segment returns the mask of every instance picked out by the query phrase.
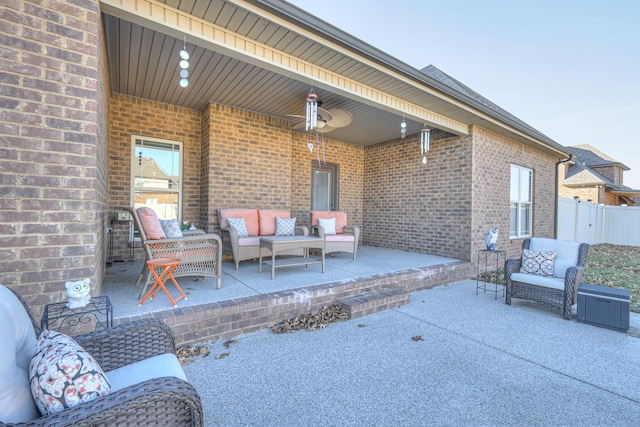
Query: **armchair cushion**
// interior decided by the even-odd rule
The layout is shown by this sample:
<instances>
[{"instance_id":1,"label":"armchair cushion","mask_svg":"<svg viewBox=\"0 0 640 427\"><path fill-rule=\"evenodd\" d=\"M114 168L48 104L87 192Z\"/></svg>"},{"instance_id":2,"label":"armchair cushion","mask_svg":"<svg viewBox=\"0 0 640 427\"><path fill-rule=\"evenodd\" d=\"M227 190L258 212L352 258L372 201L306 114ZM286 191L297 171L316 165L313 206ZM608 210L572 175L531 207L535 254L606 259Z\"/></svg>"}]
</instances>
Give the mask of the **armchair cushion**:
<instances>
[{"instance_id":1,"label":"armchair cushion","mask_svg":"<svg viewBox=\"0 0 640 427\"><path fill-rule=\"evenodd\" d=\"M318 218L318 226L323 227L324 229L325 235L335 235L336 233L336 222L335 218Z\"/></svg>"},{"instance_id":2,"label":"armchair cushion","mask_svg":"<svg viewBox=\"0 0 640 427\"><path fill-rule=\"evenodd\" d=\"M332 235L325 235L325 241L330 242L352 242L355 240L355 236L352 234L336 234Z\"/></svg>"},{"instance_id":3,"label":"armchair cushion","mask_svg":"<svg viewBox=\"0 0 640 427\"><path fill-rule=\"evenodd\" d=\"M556 253L551 251L538 252L526 249L522 249L522 262L520 272L543 276L554 276L554 261L556 257Z\"/></svg>"},{"instance_id":4,"label":"armchair cushion","mask_svg":"<svg viewBox=\"0 0 640 427\"><path fill-rule=\"evenodd\" d=\"M244 217L240 217L238 218L227 218L229 225L237 231L238 237L243 238L245 238L249 236L248 230L247 227Z\"/></svg>"},{"instance_id":5,"label":"armchair cushion","mask_svg":"<svg viewBox=\"0 0 640 427\"><path fill-rule=\"evenodd\" d=\"M566 274L566 270L570 267L578 265L578 260L580 243L571 241L567 241L544 238L530 238L530 250L539 252L552 251L556 253L556 257L554 263L554 270L553 277L564 278Z\"/></svg>"},{"instance_id":6,"label":"armchair cushion","mask_svg":"<svg viewBox=\"0 0 640 427\"><path fill-rule=\"evenodd\" d=\"M184 237L182 232L181 227L176 218L170 220L160 220L161 227L165 234L167 238L180 238Z\"/></svg>"},{"instance_id":7,"label":"armchair cushion","mask_svg":"<svg viewBox=\"0 0 640 427\"><path fill-rule=\"evenodd\" d=\"M286 218L276 217L276 223L275 236L291 236L295 235L295 230L296 218Z\"/></svg>"},{"instance_id":8,"label":"armchair cushion","mask_svg":"<svg viewBox=\"0 0 640 427\"><path fill-rule=\"evenodd\" d=\"M30 369L31 391L36 404L42 415L46 415L62 411L111 393L111 386L104 373L92 356L88 353L70 337L61 333L49 330L44 330L38 339L36 346L36 352L31 360Z\"/></svg>"},{"instance_id":9,"label":"armchair cushion","mask_svg":"<svg viewBox=\"0 0 640 427\"><path fill-rule=\"evenodd\" d=\"M320 218L335 218L335 229L337 234L341 234L344 232L344 228L347 224L347 215L345 212L333 211L311 211L311 225L315 226L319 225L318 220Z\"/></svg>"},{"instance_id":10,"label":"armchair cushion","mask_svg":"<svg viewBox=\"0 0 640 427\"><path fill-rule=\"evenodd\" d=\"M8 423L27 422L40 416L30 393L29 380L29 365L36 348L36 336L29 316L16 296L7 288L0 284L0 331L2 331L2 351L0 351L0 378L2 378L2 387L0 387L0 421Z\"/></svg>"},{"instance_id":11,"label":"armchair cushion","mask_svg":"<svg viewBox=\"0 0 640 427\"><path fill-rule=\"evenodd\" d=\"M256 209L236 208L234 209L220 209L220 227L225 228L229 227L228 218L233 218L244 217L249 237L250 236L255 236L259 235L259 225L258 210Z\"/></svg>"},{"instance_id":12,"label":"armchair cushion","mask_svg":"<svg viewBox=\"0 0 640 427\"><path fill-rule=\"evenodd\" d=\"M143 207L136 210L142 226L146 235L148 239L154 240L165 239L166 236L163 230L160 222L154 210L147 207Z\"/></svg>"},{"instance_id":13,"label":"armchair cushion","mask_svg":"<svg viewBox=\"0 0 640 427\"><path fill-rule=\"evenodd\" d=\"M259 223L259 236L269 236L276 235L277 225L277 218L290 218L290 212L286 210L266 209L258 209Z\"/></svg>"},{"instance_id":14,"label":"armchair cushion","mask_svg":"<svg viewBox=\"0 0 640 427\"><path fill-rule=\"evenodd\" d=\"M176 356L171 353L166 353L143 360L106 372L106 375L114 392L145 381L151 379L163 377L174 377L187 381L186 377Z\"/></svg>"}]
</instances>

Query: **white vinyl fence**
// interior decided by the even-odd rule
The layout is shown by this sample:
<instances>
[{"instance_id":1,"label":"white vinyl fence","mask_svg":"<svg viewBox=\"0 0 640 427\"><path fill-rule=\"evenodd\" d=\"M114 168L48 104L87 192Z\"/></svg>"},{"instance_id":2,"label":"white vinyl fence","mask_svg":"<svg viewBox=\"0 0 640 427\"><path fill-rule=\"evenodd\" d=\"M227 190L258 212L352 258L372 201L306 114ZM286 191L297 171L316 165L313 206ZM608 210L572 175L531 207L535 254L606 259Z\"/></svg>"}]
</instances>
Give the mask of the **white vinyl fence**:
<instances>
[{"instance_id":1,"label":"white vinyl fence","mask_svg":"<svg viewBox=\"0 0 640 427\"><path fill-rule=\"evenodd\" d=\"M607 206L566 198L558 198L557 238L561 240L569 240L593 244L606 243L622 245L640 246L640 207L618 206Z\"/></svg>"}]
</instances>

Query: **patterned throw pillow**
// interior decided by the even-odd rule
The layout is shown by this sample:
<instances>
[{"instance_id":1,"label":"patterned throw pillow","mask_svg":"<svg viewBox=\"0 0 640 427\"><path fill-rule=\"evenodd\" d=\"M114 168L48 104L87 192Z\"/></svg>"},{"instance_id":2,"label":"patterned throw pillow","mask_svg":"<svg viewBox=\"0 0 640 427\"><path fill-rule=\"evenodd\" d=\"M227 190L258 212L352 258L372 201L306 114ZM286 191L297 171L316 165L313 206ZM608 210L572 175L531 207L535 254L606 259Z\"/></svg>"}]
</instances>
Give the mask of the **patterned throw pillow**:
<instances>
[{"instance_id":1,"label":"patterned throw pillow","mask_svg":"<svg viewBox=\"0 0 640 427\"><path fill-rule=\"evenodd\" d=\"M30 376L31 390L35 403L42 414L46 415L59 412L110 393L111 386L102 370L92 356L88 353L70 337L61 333L49 330L44 330L38 339L35 354L32 358L30 366Z\"/></svg>"},{"instance_id":2,"label":"patterned throw pillow","mask_svg":"<svg viewBox=\"0 0 640 427\"><path fill-rule=\"evenodd\" d=\"M295 235L295 227L296 219L295 217L291 218L284 218L276 217L276 229L275 236L291 236Z\"/></svg>"},{"instance_id":3,"label":"patterned throw pillow","mask_svg":"<svg viewBox=\"0 0 640 427\"><path fill-rule=\"evenodd\" d=\"M161 226L167 238L182 238L183 234L180 225L176 219L169 220L160 220Z\"/></svg>"},{"instance_id":4,"label":"patterned throw pillow","mask_svg":"<svg viewBox=\"0 0 640 427\"><path fill-rule=\"evenodd\" d=\"M527 249L522 249L522 260L520 272L544 276L553 276L554 270L554 264L556 256L556 253L551 251L539 252L532 251Z\"/></svg>"},{"instance_id":5,"label":"patterned throw pillow","mask_svg":"<svg viewBox=\"0 0 640 427\"><path fill-rule=\"evenodd\" d=\"M324 228L324 231L326 235L336 235L335 218L323 219L325 218L318 218L318 225Z\"/></svg>"},{"instance_id":6,"label":"patterned throw pillow","mask_svg":"<svg viewBox=\"0 0 640 427\"><path fill-rule=\"evenodd\" d=\"M238 234L238 237L242 238L244 237L248 237L248 232L245 221L244 217L239 217L241 218L227 218L227 220L230 226L236 230Z\"/></svg>"}]
</instances>

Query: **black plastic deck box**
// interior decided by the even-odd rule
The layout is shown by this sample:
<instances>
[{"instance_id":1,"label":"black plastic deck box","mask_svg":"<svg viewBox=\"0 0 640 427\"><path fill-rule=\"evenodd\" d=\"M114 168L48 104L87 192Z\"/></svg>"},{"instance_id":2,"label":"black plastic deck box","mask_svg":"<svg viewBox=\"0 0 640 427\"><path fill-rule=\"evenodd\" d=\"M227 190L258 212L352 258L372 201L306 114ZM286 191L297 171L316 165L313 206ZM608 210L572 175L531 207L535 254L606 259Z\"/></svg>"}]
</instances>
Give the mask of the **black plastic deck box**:
<instances>
[{"instance_id":1,"label":"black plastic deck box","mask_svg":"<svg viewBox=\"0 0 640 427\"><path fill-rule=\"evenodd\" d=\"M578 321L589 324L608 328L620 331L626 331L629 329L630 313L630 294L629 290L582 283L578 289L578 304L577 311Z\"/></svg>"}]
</instances>

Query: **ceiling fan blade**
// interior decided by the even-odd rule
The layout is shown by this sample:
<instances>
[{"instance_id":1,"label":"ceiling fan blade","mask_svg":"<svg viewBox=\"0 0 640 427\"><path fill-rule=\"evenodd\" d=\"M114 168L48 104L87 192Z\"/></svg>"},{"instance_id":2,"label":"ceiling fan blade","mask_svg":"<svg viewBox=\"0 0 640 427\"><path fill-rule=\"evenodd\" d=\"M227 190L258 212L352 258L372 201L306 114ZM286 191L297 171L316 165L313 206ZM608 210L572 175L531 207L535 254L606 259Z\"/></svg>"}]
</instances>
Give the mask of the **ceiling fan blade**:
<instances>
[{"instance_id":1,"label":"ceiling fan blade","mask_svg":"<svg viewBox=\"0 0 640 427\"><path fill-rule=\"evenodd\" d=\"M327 120L327 125L335 128L339 128L347 126L352 122L353 118L352 114L348 111L344 109L333 109L329 111L332 116L332 120Z\"/></svg>"},{"instance_id":2,"label":"ceiling fan blade","mask_svg":"<svg viewBox=\"0 0 640 427\"><path fill-rule=\"evenodd\" d=\"M286 114L287 117L297 118L304 119L307 117L300 115L289 114Z\"/></svg>"}]
</instances>

